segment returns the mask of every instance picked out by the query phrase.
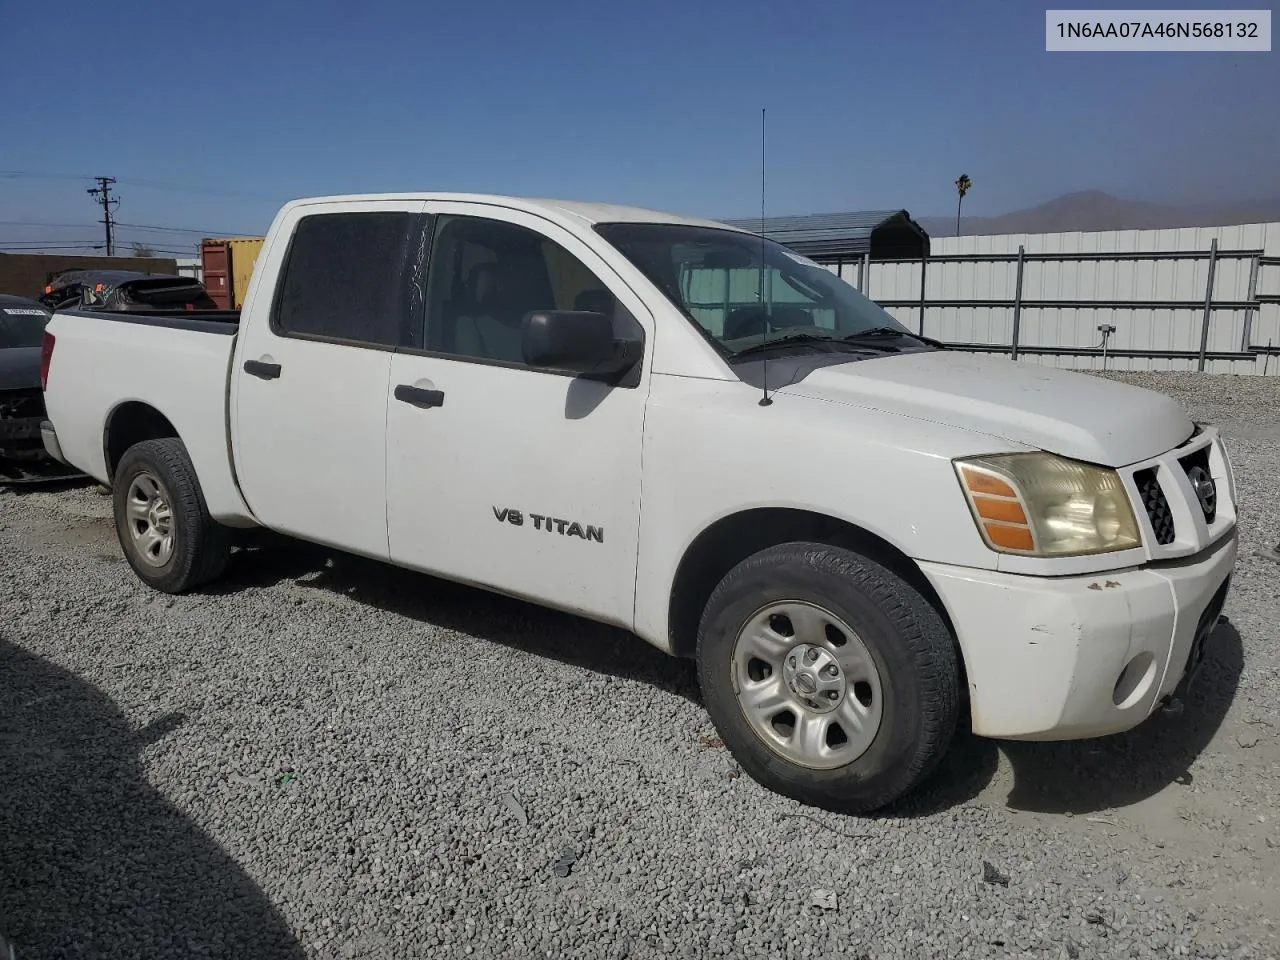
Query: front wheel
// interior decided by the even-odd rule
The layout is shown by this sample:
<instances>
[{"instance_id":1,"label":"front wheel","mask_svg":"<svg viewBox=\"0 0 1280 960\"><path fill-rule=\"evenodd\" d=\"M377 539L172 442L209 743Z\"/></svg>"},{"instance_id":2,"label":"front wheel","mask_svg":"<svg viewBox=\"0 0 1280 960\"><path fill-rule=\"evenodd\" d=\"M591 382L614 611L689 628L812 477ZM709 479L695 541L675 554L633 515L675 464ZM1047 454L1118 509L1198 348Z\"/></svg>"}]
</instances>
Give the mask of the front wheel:
<instances>
[{"instance_id":1,"label":"front wheel","mask_svg":"<svg viewBox=\"0 0 1280 960\"><path fill-rule=\"evenodd\" d=\"M230 532L210 517L193 466L184 444L175 437L141 442L126 450L113 476L113 502L117 535L127 561L141 579L156 590L178 594L214 579L224 570L230 551Z\"/></svg>"},{"instance_id":2,"label":"front wheel","mask_svg":"<svg viewBox=\"0 0 1280 960\"><path fill-rule=\"evenodd\" d=\"M932 771L950 744L958 719L959 673L954 643L939 614L916 589L882 566L851 551L814 543L791 543L773 547L749 557L728 573L707 602L698 633L698 670L706 709L736 760L756 781L782 794L811 805L847 813L872 812L909 792Z\"/></svg>"}]
</instances>

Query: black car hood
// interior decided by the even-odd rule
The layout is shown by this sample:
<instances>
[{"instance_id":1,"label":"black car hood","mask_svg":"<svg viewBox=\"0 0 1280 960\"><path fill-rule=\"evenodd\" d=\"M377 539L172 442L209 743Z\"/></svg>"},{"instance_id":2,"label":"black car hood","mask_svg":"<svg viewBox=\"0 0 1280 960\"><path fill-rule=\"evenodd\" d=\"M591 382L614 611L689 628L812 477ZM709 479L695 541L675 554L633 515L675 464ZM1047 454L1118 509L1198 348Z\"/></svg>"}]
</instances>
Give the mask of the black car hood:
<instances>
[{"instance_id":1,"label":"black car hood","mask_svg":"<svg viewBox=\"0 0 1280 960\"><path fill-rule=\"evenodd\" d=\"M40 371L41 347L0 348L0 390L40 388Z\"/></svg>"}]
</instances>

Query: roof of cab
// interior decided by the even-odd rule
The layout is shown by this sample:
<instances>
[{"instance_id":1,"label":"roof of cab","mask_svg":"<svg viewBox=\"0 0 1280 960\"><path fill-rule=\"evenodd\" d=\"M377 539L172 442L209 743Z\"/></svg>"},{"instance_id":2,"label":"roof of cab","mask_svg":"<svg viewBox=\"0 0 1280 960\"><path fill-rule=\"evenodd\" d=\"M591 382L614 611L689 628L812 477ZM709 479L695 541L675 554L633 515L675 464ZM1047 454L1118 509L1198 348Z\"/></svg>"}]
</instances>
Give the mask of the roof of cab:
<instances>
[{"instance_id":1,"label":"roof of cab","mask_svg":"<svg viewBox=\"0 0 1280 960\"><path fill-rule=\"evenodd\" d=\"M441 201L495 205L542 215L555 220L572 220L588 225L610 222L660 223L699 226L739 232L748 232L719 221L687 217L670 213L614 204L544 198L532 198L488 194L423 192L419 193L361 194L304 198L293 201L287 206L323 205L327 204L366 201Z\"/></svg>"}]
</instances>

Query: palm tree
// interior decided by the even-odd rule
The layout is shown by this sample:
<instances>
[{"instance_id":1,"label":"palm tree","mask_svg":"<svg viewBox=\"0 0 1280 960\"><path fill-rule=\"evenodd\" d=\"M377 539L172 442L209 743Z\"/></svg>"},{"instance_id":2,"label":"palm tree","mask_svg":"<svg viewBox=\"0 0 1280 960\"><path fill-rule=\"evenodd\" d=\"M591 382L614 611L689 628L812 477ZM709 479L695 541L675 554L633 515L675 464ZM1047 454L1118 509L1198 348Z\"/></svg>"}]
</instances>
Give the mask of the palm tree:
<instances>
[{"instance_id":1,"label":"palm tree","mask_svg":"<svg viewBox=\"0 0 1280 960\"><path fill-rule=\"evenodd\" d=\"M960 236L960 210L963 199L968 191L972 186L972 181L968 175L963 173L954 181L958 194L956 229L956 235Z\"/></svg>"}]
</instances>

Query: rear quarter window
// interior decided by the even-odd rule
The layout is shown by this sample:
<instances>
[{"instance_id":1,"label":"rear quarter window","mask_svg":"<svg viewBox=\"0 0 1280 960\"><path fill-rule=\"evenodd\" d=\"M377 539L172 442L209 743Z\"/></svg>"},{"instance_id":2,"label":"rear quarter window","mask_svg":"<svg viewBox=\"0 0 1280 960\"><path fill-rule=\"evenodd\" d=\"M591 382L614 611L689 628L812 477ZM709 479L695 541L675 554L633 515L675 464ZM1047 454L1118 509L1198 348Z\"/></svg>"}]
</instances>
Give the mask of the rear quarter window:
<instances>
[{"instance_id":1,"label":"rear quarter window","mask_svg":"<svg viewBox=\"0 0 1280 960\"><path fill-rule=\"evenodd\" d=\"M290 242L274 305L272 326L277 334L347 341L387 347L409 345L414 318L410 317L412 280L409 252L425 221L421 216L405 212L353 212L309 215L300 219Z\"/></svg>"}]
</instances>

